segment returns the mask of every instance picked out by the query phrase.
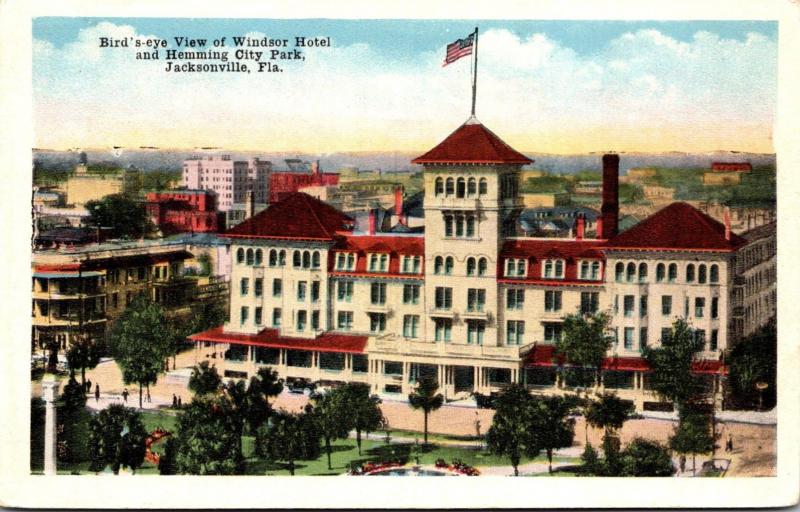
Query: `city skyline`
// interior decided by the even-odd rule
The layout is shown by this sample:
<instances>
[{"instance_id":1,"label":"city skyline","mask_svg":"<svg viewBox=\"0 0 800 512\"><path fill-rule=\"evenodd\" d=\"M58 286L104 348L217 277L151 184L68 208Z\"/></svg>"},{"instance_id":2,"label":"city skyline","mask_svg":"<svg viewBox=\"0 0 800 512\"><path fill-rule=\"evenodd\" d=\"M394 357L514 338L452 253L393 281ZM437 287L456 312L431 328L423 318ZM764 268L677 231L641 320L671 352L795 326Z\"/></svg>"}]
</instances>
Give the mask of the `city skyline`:
<instances>
[{"instance_id":1,"label":"city skyline","mask_svg":"<svg viewBox=\"0 0 800 512\"><path fill-rule=\"evenodd\" d=\"M173 149L212 146L234 151L267 148L274 151L326 152L345 151L424 151L431 140L444 138L469 116L470 64L468 58L442 69L444 46L480 25L477 118L522 151L561 154L607 151L665 152L670 151L702 152L724 150L773 153L772 134L777 88L777 22L402 21L280 20L39 18L34 20L33 80L36 147L53 149L154 146ZM123 49L100 49L98 37L230 37L238 35L256 37L331 36L334 47L308 49L305 62L285 62L285 73L171 75L163 71L164 61L137 61Z\"/></svg>"}]
</instances>

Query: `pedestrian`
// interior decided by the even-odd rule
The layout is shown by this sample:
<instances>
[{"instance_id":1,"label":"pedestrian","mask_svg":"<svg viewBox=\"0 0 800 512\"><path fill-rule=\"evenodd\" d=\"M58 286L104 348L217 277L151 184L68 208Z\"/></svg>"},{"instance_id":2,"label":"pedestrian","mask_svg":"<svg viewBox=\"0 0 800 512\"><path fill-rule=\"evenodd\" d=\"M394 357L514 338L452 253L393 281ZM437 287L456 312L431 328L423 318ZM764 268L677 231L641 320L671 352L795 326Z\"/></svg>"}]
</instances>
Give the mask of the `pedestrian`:
<instances>
[{"instance_id":1,"label":"pedestrian","mask_svg":"<svg viewBox=\"0 0 800 512\"><path fill-rule=\"evenodd\" d=\"M182 408L182 400L180 396L178 396L177 401L178 410Z\"/></svg>"},{"instance_id":2,"label":"pedestrian","mask_svg":"<svg viewBox=\"0 0 800 512\"><path fill-rule=\"evenodd\" d=\"M176 409L178 404L177 400L177 397L174 393L173 395L172 400L172 408Z\"/></svg>"},{"instance_id":3,"label":"pedestrian","mask_svg":"<svg viewBox=\"0 0 800 512\"><path fill-rule=\"evenodd\" d=\"M679 460L679 464L680 472L681 474L685 472L686 462L686 456L683 454L681 454Z\"/></svg>"},{"instance_id":4,"label":"pedestrian","mask_svg":"<svg viewBox=\"0 0 800 512\"><path fill-rule=\"evenodd\" d=\"M100 395L100 391L99 384L96 384L95 387L95 393L96 403L99 402Z\"/></svg>"},{"instance_id":5,"label":"pedestrian","mask_svg":"<svg viewBox=\"0 0 800 512\"><path fill-rule=\"evenodd\" d=\"M127 400L129 393L127 389L128 388L125 388L122 394L124 402L127 403Z\"/></svg>"},{"instance_id":6,"label":"pedestrian","mask_svg":"<svg viewBox=\"0 0 800 512\"><path fill-rule=\"evenodd\" d=\"M90 379L87 379L86 386L86 393L90 393L92 389L92 383Z\"/></svg>"},{"instance_id":7,"label":"pedestrian","mask_svg":"<svg viewBox=\"0 0 800 512\"><path fill-rule=\"evenodd\" d=\"M734 449L733 446L732 434L730 433L729 432L726 447L726 451L732 453Z\"/></svg>"}]
</instances>

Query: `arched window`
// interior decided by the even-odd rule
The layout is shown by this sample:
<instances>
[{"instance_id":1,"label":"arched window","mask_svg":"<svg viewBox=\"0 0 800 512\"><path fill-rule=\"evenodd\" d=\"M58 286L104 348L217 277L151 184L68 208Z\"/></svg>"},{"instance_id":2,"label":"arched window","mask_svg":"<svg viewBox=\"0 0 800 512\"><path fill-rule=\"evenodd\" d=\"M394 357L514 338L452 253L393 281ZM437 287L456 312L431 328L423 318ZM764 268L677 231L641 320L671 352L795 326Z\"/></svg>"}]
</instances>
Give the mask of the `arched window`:
<instances>
[{"instance_id":1,"label":"arched window","mask_svg":"<svg viewBox=\"0 0 800 512\"><path fill-rule=\"evenodd\" d=\"M477 191L477 186L476 179L474 178L469 178L467 182L467 196L470 197L476 195Z\"/></svg>"},{"instance_id":2,"label":"arched window","mask_svg":"<svg viewBox=\"0 0 800 512\"><path fill-rule=\"evenodd\" d=\"M658 263L656 269L656 281L659 282L663 282L665 278L666 268L664 264L662 263Z\"/></svg>"},{"instance_id":3,"label":"arched window","mask_svg":"<svg viewBox=\"0 0 800 512\"><path fill-rule=\"evenodd\" d=\"M286 251L284 250L280 250L279 255L279 266L285 266L286 264Z\"/></svg>"},{"instance_id":4,"label":"arched window","mask_svg":"<svg viewBox=\"0 0 800 512\"><path fill-rule=\"evenodd\" d=\"M454 195L454 182L453 178L447 178L446 182L446 186L445 195L448 196Z\"/></svg>"},{"instance_id":5,"label":"arched window","mask_svg":"<svg viewBox=\"0 0 800 512\"><path fill-rule=\"evenodd\" d=\"M443 194L444 192L444 181L442 177L437 177L435 180L435 196L439 196Z\"/></svg>"},{"instance_id":6,"label":"arched window","mask_svg":"<svg viewBox=\"0 0 800 512\"><path fill-rule=\"evenodd\" d=\"M244 259L244 250L241 248L240 247L237 251L237 263L243 263Z\"/></svg>"},{"instance_id":7,"label":"arched window","mask_svg":"<svg viewBox=\"0 0 800 512\"><path fill-rule=\"evenodd\" d=\"M674 283L677 279L677 264L673 263L670 263L668 269L668 280L670 283Z\"/></svg>"},{"instance_id":8,"label":"arched window","mask_svg":"<svg viewBox=\"0 0 800 512\"><path fill-rule=\"evenodd\" d=\"M302 257L302 267L305 268L310 268L311 264L311 256L309 251L304 251Z\"/></svg>"},{"instance_id":9,"label":"arched window","mask_svg":"<svg viewBox=\"0 0 800 512\"><path fill-rule=\"evenodd\" d=\"M688 264L686 270L686 282L690 283L695 281L695 268L694 264Z\"/></svg>"},{"instance_id":10,"label":"arched window","mask_svg":"<svg viewBox=\"0 0 800 512\"><path fill-rule=\"evenodd\" d=\"M453 257L449 257L449 256L445 259L445 263L444 270L445 275L451 275L453 269L454 263Z\"/></svg>"},{"instance_id":11,"label":"arched window","mask_svg":"<svg viewBox=\"0 0 800 512\"><path fill-rule=\"evenodd\" d=\"M638 282L643 283L647 281L648 269L648 267L646 263L640 263L638 267Z\"/></svg>"},{"instance_id":12,"label":"arched window","mask_svg":"<svg viewBox=\"0 0 800 512\"><path fill-rule=\"evenodd\" d=\"M444 217L445 229L445 236L448 237L452 237L453 235L453 217L450 215L445 215Z\"/></svg>"},{"instance_id":13,"label":"arched window","mask_svg":"<svg viewBox=\"0 0 800 512\"><path fill-rule=\"evenodd\" d=\"M624 279L624 265L622 262L618 262L615 266L615 278L616 282L622 282Z\"/></svg>"},{"instance_id":14,"label":"arched window","mask_svg":"<svg viewBox=\"0 0 800 512\"><path fill-rule=\"evenodd\" d=\"M320 268L320 255L319 251L314 251L312 255L312 268L316 269Z\"/></svg>"},{"instance_id":15,"label":"arched window","mask_svg":"<svg viewBox=\"0 0 800 512\"><path fill-rule=\"evenodd\" d=\"M436 256L434 260L434 273L437 274L441 274L443 269L443 258L440 256Z\"/></svg>"},{"instance_id":16,"label":"arched window","mask_svg":"<svg viewBox=\"0 0 800 512\"><path fill-rule=\"evenodd\" d=\"M486 272L487 268L487 262L486 258L480 258L478 261L478 276L484 276Z\"/></svg>"},{"instance_id":17,"label":"arched window","mask_svg":"<svg viewBox=\"0 0 800 512\"><path fill-rule=\"evenodd\" d=\"M636 271L636 266L633 262L629 262L627 265L626 270L626 281L629 282L633 282L635 277Z\"/></svg>"},{"instance_id":18,"label":"arched window","mask_svg":"<svg viewBox=\"0 0 800 512\"><path fill-rule=\"evenodd\" d=\"M302 256L300 251L296 250L294 251L293 252L293 265L296 269L297 268L301 267L302 263Z\"/></svg>"},{"instance_id":19,"label":"arched window","mask_svg":"<svg viewBox=\"0 0 800 512\"><path fill-rule=\"evenodd\" d=\"M553 260L547 260L545 261L544 272L544 277L548 278L553 277Z\"/></svg>"},{"instance_id":20,"label":"arched window","mask_svg":"<svg viewBox=\"0 0 800 512\"><path fill-rule=\"evenodd\" d=\"M277 250L273 249L269 251L269 267L273 267L277 266L278 262L278 255Z\"/></svg>"},{"instance_id":21,"label":"arched window","mask_svg":"<svg viewBox=\"0 0 800 512\"><path fill-rule=\"evenodd\" d=\"M486 178L481 178L479 181L479 195L484 195L488 194L488 186Z\"/></svg>"},{"instance_id":22,"label":"arched window","mask_svg":"<svg viewBox=\"0 0 800 512\"><path fill-rule=\"evenodd\" d=\"M246 253L246 264L249 265L253 265L254 261L254 253L252 249L248 249Z\"/></svg>"},{"instance_id":23,"label":"arched window","mask_svg":"<svg viewBox=\"0 0 800 512\"><path fill-rule=\"evenodd\" d=\"M263 260L263 253L261 249L257 249L255 253L255 265L261 265Z\"/></svg>"},{"instance_id":24,"label":"arched window","mask_svg":"<svg viewBox=\"0 0 800 512\"><path fill-rule=\"evenodd\" d=\"M466 194L466 182L464 178L463 177L457 179L456 190L456 196L459 198L464 198Z\"/></svg>"},{"instance_id":25,"label":"arched window","mask_svg":"<svg viewBox=\"0 0 800 512\"><path fill-rule=\"evenodd\" d=\"M719 270L718 265L714 264L713 263L710 267L710 282L713 283L718 283L719 279Z\"/></svg>"},{"instance_id":26,"label":"arched window","mask_svg":"<svg viewBox=\"0 0 800 512\"><path fill-rule=\"evenodd\" d=\"M469 237L473 237L475 234L475 218L472 216L468 216L466 220L466 236Z\"/></svg>"},{"instance_id":27,"label":"arched window","mask_svg":"<svg viewBox=\"0 0 800 512\"><path fill-rule=\"evenodd\" d=\"M701 264L699 265L698 266L698 283L703 284L705 284L707 280L707 269L706 265L702 264Z\"/></svg>"},{"instance_id":28,"label":"arched window","mask_svg":"<svg viewBox=\"0 0 800 512\"><path fill-rule=\"evenodd\" d=\"M466 263L466 275L469 276L473 276L475 273L476 267L476 263L475 258L471 257L468 257Z\"/></svg>"}]
</instances>

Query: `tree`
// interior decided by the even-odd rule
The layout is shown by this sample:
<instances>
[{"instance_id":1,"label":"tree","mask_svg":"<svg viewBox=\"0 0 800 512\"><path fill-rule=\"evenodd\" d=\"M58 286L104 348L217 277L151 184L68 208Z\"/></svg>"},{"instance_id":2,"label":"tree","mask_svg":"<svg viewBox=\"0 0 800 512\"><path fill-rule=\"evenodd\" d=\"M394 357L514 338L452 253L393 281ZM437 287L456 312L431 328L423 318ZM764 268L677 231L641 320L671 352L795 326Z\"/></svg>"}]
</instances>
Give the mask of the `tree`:
<instances>
[{"instance_id":1,"label":"tree","mask_svg":"<svg viewBox=\"0 0 800 512\"><path fill-rule=\"evenodd\" d=\"M777 342L776 324L773 320L737 344L733 349L728 360L730 371L731 397L736 404L753 407L760 403L762 407L770 408L774 406L776 394ZM767 388L762 393L756 386L760 382L767 383Z\"/></svg>"},{"instance_id":2,"label":"tree","mask_svg":"<svg viewBox=\"0 0 800 512\"><path fill-rule=\"evenodd\" d=\"M158 465L159 475L173 475L178 474L176 461L178 444L175 436L170 436L165 442L163 453L159 457Z\"/></svg>"},{"instance_id":3,"label":"tree","mask_svg":"<svg viewBox=\"0 0 800 512\"><path fill-rule=\"evenodd\" d=\"M568 417L573 407L572 401L563 397L553 396L551 397L536 397L532 405L533 409L532 414L533 423L531 427L538 439L537 443L540 448L545 450L549 461L548 471L552 473L553 450L571 446L575 435L574 429L575 419Z\"/></svg>"},{"instance_id":4,"label":"tree","mask_svg":"<svg viewBox=\"0 0 800 512\"><path fill-rule=\"evenodd\" d=\"M581 373L584 387L590 386L586 376L588 371L593 370L595 382L599 382L602 362L613 341L612 337L608 335L610 316L607 312L596 312L583 314L579 313L571 314L564 317L563 326L563 336L556 341L556 351L565 357L568 363L582 367Z\"/></svg>"},{"instance_id":5,"label":"tree","mask_svg":"<svg viewBox=\"0 0 800 512\"><path fill-rule=\"evenodd\" d=\"M192 401L178 416L176 468L179 474L210 475L225 475L242 474L244 467L244 459L241 448L241 440L236 417L229 400L225 396L207 394L195 396Z\"/></svg>"},{"instance_id":6,"label":"tree","mask_svg":"<svg viewBox=\"0 0 800 512\"><path fill-rule=\"evenodd\" d=\"M200 266L199 275L203 276L207 276L211 275L212 271L212 261L211 257L209 253L205 251L198 255L197 260Z\"/></svg>"},{"instance_id":7,"label":"tree","mask_svg":"<svg viewBox=\"0 0 800 512\"><path fill-rule=\"evenodd\" d=\"M120 194L107 195L99 200L94 200L86 202L86 209L89 213L88 225L103 227L111 227L116 235L121 238L141 238L149 229L149 221L143 204Z\"/></svg>"},{"instance_id":8,"label":"tree","mask_svg":"<svg viewBox=\"0 0 800 512\"><path fill-rule=\"evenodd\" d=\"M532 426L536 420L532 417L535 409L534 399L526 389L520 385L515 383L503 390L495 401L495 413L492 424L487 433L486 439L489 450L497 455L508 457L514 470L514 475L519 476L518 467L522 456L535 457L541 450L538 437Z\"/></svg>"},{"instance_id":9,"label":"tree","mask_svg":"<svg viewBox=\"0 0 800 512\"><path fill-rule=\"evenodd\" d=\"M656 442L650 440L637 437L624 449L621 455L622 476L648 476L652 477L661 476L670 476L674 473L674 469L668 449L664 446Z\"/></svg>"},{"instance_id":10,"label":"tree","mask_svg":"<svg viewBox=\"0 0 800 512\"><path fill-rule=\"evenodd\" d=\"M633 414L635 409L632 403L618 398L615 393L604 393L600 395L598 400L591 401L586 412L586 422L590 425L596 428L600 428L604 430L604 437L611 436L619 429L623 427L624 422Z\"/></svg>"},{"instance_id":11,"label":"tree","mask_svg":"<svg viewBox=\"0 0 800 512\"><path fill-rule=\"evenodd\" d=\"M704 341L696 336L695 330L690 327L684 319L678 319L673 324L670 336L662 340L660 348L644 347L642 351L644 356L652 370L649 376L650 384L654 391L667 400L674 402L680 411L685 403L700 399L703 392L703 387L701 381L692 371L692 363L695 355L703 349Z\"/></svg>"},{"instance_id":12,"label":"tree","mask_svg":"<svg viewBox=\"0 0 800 512\"><path fill-rule=\"evenodd\" d=\"M271 408L269 404L269 398L279 395L283 389L283 384L282 379L279 379L277 373L269 368L263 367L258 370L257 374L250 379L246 394L247 407L246 414L246 422L251 433L255 433L262 424L267 421L271 413Z\"/></svg>"},{"instance_id":13,"label":"tree","mask_svg":"<svg viewBox=\"0 0 800 512\"><path fill-rule=\"evenodd\" d=\"M348 407L347 396L343 388L337 388L330 391L322 395L317 395L313 398L314 406L313 412L315 421L325 445L327 456L328 469L332 470L331 459L331 440L346 438L352 426L352 420Z\"/></svg>"},{"instance_id":14,"label":"tree","mask_svg":"<svg viewBox=\"0 0 800 512\"><path fill-rule=\"evenodd\" d=\"M77 382L74 377L70 377L69 381L65 386L60 398L65 408L68 412L76 411L82 409L86 403L86 398L85 387Z\"/></svg>"},{"instance_id":15,"label":"tree","mask_svg":"<svg viewBox=\"0 0 800 512\"><path fill-rule=\"evenodd\" d=\"M116 324L111 339L112 353L121 369L125 384L137 383L139 387L139 406L142 407L142 388L156 383L158 375L163 371L163 361L170 354L171 334L164 328L165 318L161 306L143 296L138 296L124 312Z\"/></svg>"},{"instance_id":16,"label":"tree","mask_svg":"<svg viewBox=\"0 0 800 512\"><path fill-rule=\"evenodd\" d=\"M76 370L80 370L81 374L81 383L85 385L85 373L86 369L91 369L97 366L104 351L102 340L94 337L85 332L80 332L72 337L70 346L66 352L66 356L71 375L74 375Z\"/></svg>"},{"instance_id":17,"label":"tree","mask_svg":"<svg viewBox=\"0 0 800 512\"><path fill-rule=\"evenodd\" d=\"M428 445L428 415L433 411L437 410L443 405L444 399L441 394L437 393L439 386L436 380L428 377L424 377L420 379L416 388L409 396L409 403L412 408L416 410L422 410L424 415L424 444Z\"/></svg>"},{"instance_id":18,"label":"tree","mask_svg":"<svg viewBox=\"0 0 800 512\"><path fill-rule=\"evenodd\" d=\"M306 458L310 458L311 454L309 448L314 446L319 447L319 432L313 424L314 420L308 412L297 414L281 410L274 414L268 423L260 427L256 434L256 446L257 452L274 461L280 460L288 462L290 474L295 475L295 461Z\"/></svg>"},{"instance_id":19,"label":"tree","mask_svg":"<svg viewBox=\"0 0 800 512\"><path fill-rule=\"evenodd\" d=\"M134 472L144 463L146 432L139 413L118 404L112 404L100 412L91 419L88 442L91 461L89 469L95 472L103 470L106 466L110 466L114 474L118 474L120 467L128 467Z\"/></svg>"},{"instance_id":20,"label":"tree","mask_svg":"<svg viewBox=\"0 0 800 512\"><path fill-rule=\"evenodd\" d=\"M222 384L222 380L215 366L210 366L209 361L203 361L193 368L188 384L188 388L197 395L201 395L215 393L220 390Z\"/></svg>"},{"instance_id":21,"label":"tree","mask_svg":"<svg viewBox=\"0 0 800 512\"><path fill-rule=\"evenodd\" d=\"M670 448L679 453L692 455L692 472L695 473L695 456L699 453L707 453L713 450L715 440L711 430L711 423L707 415L703 412L691 407L685 407L680 412L680 420L669 442Z\"/></svg>"},{"instance_id":22,"label":"tree","mask_svg":"<svg viewBox=\"0 0 800 512\"><path fill-rule=\"evenodd\" d=\"M376 395L370 394L370 388L368 384L362 383L350 383L345 385L344 389L347 396L347 406L356 434L356 438L359 456L361 455L362 441L361 432L369 432L378 430L387 424L380 407L381 399Z\"/></svg>"}]
</instances>

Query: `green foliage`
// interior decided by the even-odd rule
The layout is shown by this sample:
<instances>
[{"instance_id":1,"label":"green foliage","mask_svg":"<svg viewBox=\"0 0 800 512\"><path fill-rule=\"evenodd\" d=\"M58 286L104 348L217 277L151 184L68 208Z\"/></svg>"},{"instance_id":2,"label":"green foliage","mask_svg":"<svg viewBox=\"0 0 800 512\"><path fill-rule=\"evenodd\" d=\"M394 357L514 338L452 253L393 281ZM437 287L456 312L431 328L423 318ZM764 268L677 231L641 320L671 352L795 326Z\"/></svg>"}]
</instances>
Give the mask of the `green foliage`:
<instances>
[{"instance_id":1,"label":"green foliage","mask_svg":"<svg viewBox=\"0 0 800 512\"><path fill-rule=\"evenodd\" d=\"M543 175L545 176L529 178L525 184L524 184L522 192L527 193L553 193L566 192L570 184L570 180L566 177L550 175Z\"/></svg>"},{"instance_id":2,"label":"green foliage","mask_svg":"<svg viewBox=\"0 0 800 512\"><path fill-rule=\"evenodd\" d=\"M139 413L117 404L112 404L93 417L90 421L89 437L88 442L91 461L89 469L95 472L101 471L108 465L116 475L121 467L128 467L135 472L144 462L146 433Z\"/></svg>"},{"instance_id":3,"label":"green foliage","mask_svg":"<svg viewBox=\"0 0 800 512\"><path fill-rule=\"evenodd\" d=\"M178 443L174 436L170 436L165 442L163 453L159 456L158 469L160 475L173 475L178 474L178 470L176 462Z\"/></svg>"},{"instance_id":4,"label":"green foliage","mask_svg":"<svg viewBox=\"0 0 800 512\"><path fill-rule=\"evenodd\" d=\"M222 380L215 366L211 366L208 361L203 361L193 368L188 385L189 390L198 395L202 395L216 393L222 386Z\"/></svg>"},{"instance_id":5,"label":"green foliage","mask_svg":"<svg viewBox=\"0 0 800 512\"><path fill-rule=\"evenodd\" d=\"M316 395L311 399L314 404L313 413L315 422L320 435L324 441L328 460L328 469L331 469L331 440L346 438L353 424L348 405L347 394L344 388L336 388L322 395Z\"/></svg>"},{"instance_id":6,"label":"green foliage","mask_svg":"<svg viewBox=\"0 0 800 512\"><path fill-rule=\"evenodd\" d=\"M640 185L628 183L621 183L619 186L619 201L622 203L634 203L643 199L644 195L643 189Z\"/></svg>"},{"instance_id":7,"label":"green foliage","mask_svg":"<svg viewBox=\"0 0 800 512\"><path fill-rule=\"evenodd\" d=\"M424 415L424 443L428 444L428 417L429 413L440 408L444 402L444 397L438 392L439 386L437 380L427 377L420 379L417 386L414 390L408 397L410 406L416 410L422 410Z\"/></svg>"},{"instance_id":8,"label":"green foliage","mask_svg":"<svg viewBox=\"0 0 800 512\"><path fill-rule=\"evenodd\" d=\"M552 459L554 450L571 446L575 435L574 429L575 419L568 417L574 406L573 399L556 396L549 397L536 397L532 405L533 409L532 416L533 422L529 427L535 432L538 446L546 452L549 465L548 469L552 474Z\"/></svg>"},{"instance_id":9,"label":"green foliage","mask_svg":"<svg viewBox=\"0 0 800 512\"><path fill-rule=\"evenodd\" d=\"M86 208L90 216L86 224L97 226L113 228L115 235L122 238L140 238L149 231L149 222L143 204L120 194L107 195L101 199L87 202Z\"/></svg>"},{"instance_id":10,"label":"green foliage","mask_svg":"<svg viewBox=\"0 0 800 512\"><path fill-rule=\"evenodd\" d=\"M126 384L135 383L139 385L139 402L142 407L142 387L157 382L157 377L163 370L164 361L172 352L172 334L165 328L166 322L161 306L143 296L138 296L126 309L116 323L111 338L111 350L122 372L123 378Z\"/></svg>"},{"instance_id":11,"label":"green foliage","mask_svg":"<svg viewBox=\"0 0 800 512\"><path fill-rule=\"evenodd\" d=\"M181 177L181 170L153 170L155 171L143 172L142 175L142 189L146 191L160 191L169 190L172 186L174 184L180 181Z\"/></svg>"},{"instance_id":12,"label":"green foliage","mask_svg":"<svg viewBox=\"0 0 800 512\"><path fill-rule=\"evenodd\" d=\"M178 416L176 468L178 473L198 475L226 475L241 474L245 468L241 445L240 423L229 399L218 395L199 395L194 397L191 403Z\"/></svg>"},{"instance_id":13,"label":"green foliage","mask_svg":"<svg viewBox=\"0 0 800 512\"><path fill-rule=\"evenodd\" d=\"M256 375L251 377L246 394L246 405L247 409L245 419L251 433L255 433L258 428L268 420L271 413L271 408L268 401L270 397L278 396L283 389L283 384L282 380L278 378L278 373L268 368L264 367L259 369Z\"/></svg>"},{"instance_id":14,"label":"green foliage","mask_svg":"<svg viewBox=\"0 0 800 512\"><path fill-rule=\"evenodd\" d=\"M381 400L377 395L370 394L370 386L365 383L348 383L343 388L346 395L347 407L353 423L353 427L356 431L356 437L359 454L361 454L362 441L361 436L362 432L369 432L376 431L384 427L387 423L380 408Z\"/></svg>"},{"instance_id":15,"label":"green foliage","mask_svg":"<svg viewBox=\"0 0 800 512\"><path fill-rule=\"evenodd\" d=\"M654 391L664 398L677 404L679 408L684 404L701 399L704 388L700 379L691 370L692 362L696 354L703 349L703 340L696 337L694 330L682 319L677 319L672 327L671 336L663 341L659 348L644 347L642 353L652 369L650 376L650 383Z\"/></svg>"},{"instance_id":16,"label":"green foliage","mask_svg":"<svg viewBox=\"0 0 800 512\"><path fill-rule=\"evenodd\" d=\"M637 437L628 444L621 454L621 462L622 476L648 476L652 477L663 476L671 476L674 472L671 457L668 449L664 446L656 442L650 440Z\"/></svg>"},{"instance_id":17,"label":"green foliage","mask_svg":"<svg viewBox=\"0 0 800 512\"><path fill-rule=\"evenodd\" d=\"M680 416L680 420L669 442L671 449L679 453L688 454L693 454L707 453L713 451L714 439L712 435L710 418L707 414L692 407L684 407L679 412Z\"/></svg>"},{"instance_id":18,"label":"green foliage","mask_svg":"<svg viewBox=\"0 0 800 512\"><path fill-rule=\"evenodd\" d=\"M610 321L610 315L606 312L598 312L590 314L584 314L576 313L565 316L563 323L563 335L556 343L556 351L564 356L569 363L580 366L586 369L594 369L595 378L599 378L599 374L602 361L611 345L613 340L608 334L608 328ZM583 382L583 386L590 386L591 382ZM580 374L588 378L588 371Z\"/></svg>"},{"instance_id":19,"label":"green foliage","mask_svg":"<svg viewBox=\"0 0 800 512\"><path fill-rule=\"evenodd\" d=\"M603 446L604 458L601 476L620 476L622 472L622 463L620 451L620 447L621 443L619 437L614 435L604 435L603 440Z\"/></svg>"},{"instance_id":20,"label":"green foliage","mask_svg":"<svg viewBox=\"0 0 800 512\"><path fill-rule=\"evenodd\" d=\"M536 433L531 427L534 423L535 400L525 388L516 383L509 386L500 393L495 401L495 413L492 424L486 435L487 447L492 453L509 458L516 477L519 473L518 468L522 456L535 457L542 450Z\"/></svg>"},{"instance_id":21,"label":"green foliage","mask_svg":"<svg viewBox=\"0 0 800 512\"><path fill-rule=\"evenodd\" d=\"M196 258L200 266L199 276L210 276L212 269L212 262L211 257L209 253L204 251Z\"/></svg>"},{"instance_id":22,"label":"green foliage","mask_svg":"<svg viewBox=\"0 0 800 512\"><path fill-rule=\"evenodd\" d=\"M104 344L102 338L95 338L84 332L72 337L70 346L66 352L66 356L70 371L74 375L74 371L81 370L81 382L85 383L85 370L95 368L99 363L101 357L105 350Z\"/></svg>"},{"instance_id":23,"label":"green foliage","mask_svg":"<svg viewBox=\"0 0 800 512\"><path fill-rule=\"evenodd\" d=\"M614 393L607 392L600 395L598 400L592 400L588 405L586 412L586 420L592 427L604 429L606 435L612 434L623 426L624 422L628 420L633 413L635 409L632 403L621 399Z\"/></svg>"},{"instance_id":24,"label":"green foliage","mask_svg":"<svg viewBox=\"0 0 800 512\"><path fill-rule=\"evenodd\" d=\"M776 324L773 320L736 345L731 352L728 362L730 367L730 375L729 379L733 402L737 405L755 407L759 404L760 393L756 386L758 382L767 383L768 387L763 392L763 407L768 408L774 407L776 399L777 337Z\"/></svg>"},{"instance_id":25,"label":"green foliage","mask_svg":"<svg viewBox=\"0 0 800 512\"><path fill-rule=\"evenodd\" d=\"M602 464L597 451L591 444L587 443L581 457L582 464L581 468L581 472L588 475L598 475L602 473Z\"/></svg>"},{"instance_id":26,"label":"green foliage","mask_svg":"<svg viewBox=\"0 0 800 512\"><path fill-rule=\"evenodd\" d=\"M64 387L60 397L60 402L62 403L65 410L70 412L82 409L86 403L86 399L85 388L72 377Z\"/></svg>"},{"instance_id":27,"label":"green foliage","mask_svg":"<svg viewBox=\"0 0 800 512\"><path fill-rule=\"evenodd\" d=\"M306 412L298 414L281 410L274 414L266 425L261 426L256 432L256 452L272 461L284 461L288 463L290 474L294 476L296 460L316 459L319 455L320 432L316 425L316 420L311 413Z\"/></svg>"}]
</instances>

